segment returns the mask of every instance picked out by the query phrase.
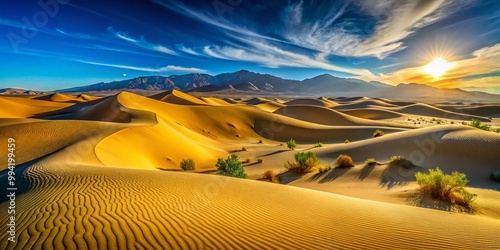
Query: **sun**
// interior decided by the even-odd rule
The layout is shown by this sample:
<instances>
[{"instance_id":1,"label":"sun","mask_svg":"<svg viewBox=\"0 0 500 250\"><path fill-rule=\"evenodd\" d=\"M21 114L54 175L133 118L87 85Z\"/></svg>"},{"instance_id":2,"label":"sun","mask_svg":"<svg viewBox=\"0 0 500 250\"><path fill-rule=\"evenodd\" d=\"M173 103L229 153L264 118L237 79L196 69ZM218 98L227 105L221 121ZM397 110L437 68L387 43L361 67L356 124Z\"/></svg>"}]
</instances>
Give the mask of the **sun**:
<instances>
[{"instance_id":1,"label":"sun","mask_svg":"<svg viewBox=\"0 0 500 250\"><path fill-rule=\"evenodd\" d=\"M448 71L452 66L453 64L447 61L441 57L438 57L426 65L424 66L423 71L428 74L433 76L434 78L438 78Z\"/></svg>"}]
</instances>

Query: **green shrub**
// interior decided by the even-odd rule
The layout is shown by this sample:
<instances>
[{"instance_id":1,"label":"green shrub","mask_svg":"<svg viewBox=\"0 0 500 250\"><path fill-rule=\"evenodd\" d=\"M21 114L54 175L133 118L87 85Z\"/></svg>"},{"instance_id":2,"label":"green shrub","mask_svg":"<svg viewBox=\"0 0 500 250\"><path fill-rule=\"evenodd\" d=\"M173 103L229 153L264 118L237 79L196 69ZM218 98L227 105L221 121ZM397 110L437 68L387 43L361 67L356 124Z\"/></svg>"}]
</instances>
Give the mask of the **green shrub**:
<instances>
[{"instance_id":1,"label":"green shrub","mask_svg":"<svg viewBox=\"0 0 500 250\"><path fill-rule=\"evenodd\" d=\"M379 137L384 135L385 134L382 130L378 129L373 133L373 137Z\"/></svg>"},{"instance_id":2,"label":"green shrub","mask_svg":"<svg viewBox=\"0 0 500 250\"><path fill-rule=\"evenodd\" d=\"M333 168L329 165L324 166L326 167L320 167L318 170L320 174L325 173L331 170Z\"/></svg>"},{"instance_id":3,"label":"green shrub","mask_svg":"<svg viewBox=\"0 0 500 250\"><path fill-rule=\"evenodd\" d=\"M232 154L225 160L222 158L218 158L216 165L217 169L217 172L219 175L235 177L240 178L246 178L248 177L243 167L242 168L242 163L238 160L238 156Z\"/></svg>"},{"instance_id":4,"label":"green shrub","mask_svg":"<svg viewBox=\"0 0 500 250\"><path fill-rule=\"evenodd\" d=\"M287 143L287 147L290 149L294 150L295 149L297 145L295 140L294 139L290 139L290 140L285 143Z\"/></svg>"},{"instance_id":5,"label":"green shrub","mask_svg":"<svg viewBox=\"0 0 500 250\"><path fill-rule=\"evenodd\" d=\"M490 127L489 125L483 124L482 124L480 120L476 119L472 119L471 123L468 125L470 126L484 130L489 131Z\"/></svg>"},{"instance_id":6,"label":"green shrub","mask_svg":"<svg viewBox=\"0 0 500 250\"><path fill-rule=\"evenodd\" d=\"M353 167L355 166L353 161L351 157L348 155L340 154L336 160L336 164L337 162L338 167Z\"/></svg>"},{"instance_id":7,"label":"green shrub","mask_svg":"<svg viewBox=\"0 0 500 250\"><path fill-rule=\"evenodd\" d=\"M437 168L434 170L430 169L428 174L417 172L415 175L417 182L420 186L423 193L429 193L434 198L451 202L455 204L470 208L477 195L469 192L464 188L468 182L465 173L454 172L450 175L444 174L441 169Z\"/></svg>"},{"instance_id":8,"label":"green shrub","mask_svg":"<svg viewBox=\"0 0 500 250\"><path fill-rule=\"evenodd\" d=\"M366 160L365 163L367 165L372 165L377 164L377 162L374 158L370 158Z\"/></svg>"},{"instance_id":9,"label":"green shrub","mask_svg":"<svg viewBox=\"0 0 500 250\"><path fill-rule=\"evenodd\" d=\"M275 172L272 170L266 170L263 175L263 179L265 179L271 182L275 183L279 183L279 176L277 176Z\"/></svg>"},{"instance_id":10,"label":"green shrub","mask_svg":"<svg viewBox=\"0 0 500 250\"><path fill-rule=\"evenodd\" d=\"M322 142L318 142L313 146L316 148L323 147L323 143Z\"/></svg>"},{"instance_id":11,"label":"green shrub","mask_svg":"<svg viewBox=\"0 0 500 250\"><path fill-rule=\"evenodd\" d=\"M403 167L407 169L410 169L415 166L411 161L401 156L392 156L389 161L388 164L392 164L397 165Z\"/></svg>"},{"instance_id":12,"label":"green shrub","mask_svg":"<svg viewBox=\"0 0 500 250\"><path fill-rule=\"evenodd\" d=\"M499 133L500 133L500 128L496 128L498 129L494 130L494 132Z\"/></svg>"},{"instance_id":13,"label":"green shrub","mask_svg":"<svg viewBox=\"0 0 500 250\"><path fill-rule=\"evenodd\" d=\"M195 163L193 159L189 158L187 159L182 159L181 163L180 164L181 168L186 171L189 170L194 170L195 168Z\"/></svg>"},{"instance_id":14,"label":"green shrub","mask_svg":"<svg viewBox=\"0 0 500 250\"><path fill-rule=\"evenodd\" d=\"M310 152L301 152L297 153L294 155L295 161L293 162L287 161L286 165L285 163L285 168L287 168L289 172L298 173L306 173L310 172L313 167L319 163L319 161L313 152L309 151Z\"/></svg>"},{"instance_id":15,"label":"green shrub","mask_svg":"<svg viewBox=\"0 0 500 250\"><path fill-rule=\"evenodd\" d=\"M351 142L347 139L343 142L346 144L350 143Z\"/></svg>"}]
</instances>

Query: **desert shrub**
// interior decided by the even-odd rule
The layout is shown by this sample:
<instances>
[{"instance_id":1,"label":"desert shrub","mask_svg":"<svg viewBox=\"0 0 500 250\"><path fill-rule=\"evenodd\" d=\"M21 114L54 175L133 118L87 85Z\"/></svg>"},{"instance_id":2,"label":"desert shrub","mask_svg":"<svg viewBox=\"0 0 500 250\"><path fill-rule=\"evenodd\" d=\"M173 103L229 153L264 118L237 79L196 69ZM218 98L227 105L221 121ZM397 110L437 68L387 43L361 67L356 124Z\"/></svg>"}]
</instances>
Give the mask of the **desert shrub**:
<instances>
[{"instance_id":1,"label":"desert shrub","mask_svg":"<svg viewBox=\"0 0 500 250\"><path fill-rule=\"evenodd\" d=\"M444 174L440 168L436 168L436 170L430 169L428 174L417 172L415 175L417 182L420 186L422 192L431 194L430 195L434 198L449 202L470 208L476 197L476 195L467 191L465 187L468 182L465 173L454 172L450 175Z\"/></svg>"},{"instance_id":2,"label":"desert shrub","mask_svg":"<svg viewBox=\"0 0 500 250\"><path fill-rule=\"evenodd\" d=\"M384 135L385 134L382 130L378 129L373 133L373 137L379 137Z\"/></svg>"},{"instance_id":3,"label":"desert shrub","mask_svg":"<svg viewBox=\"0 0 500 250\"><path fill-rule=\"evenodd\" d=\"M264 142L261 140L260 139L258 143L261 144Z\"/></svg>"},{"instance_id":4,"label":"desert shrub","mask_svg":"<svg viewBox=\"0 0 500 250\"><path fill-rule=\"evenodd\" d=\"M323 147L323 143L322 142L318 142L313 146L316 148Z\"/></svg>"},{"instance_id":5,"label":"desert shrub","mask_svg":"<svg viewBox=\"0 0 500 250\"><path fill-rule=\"evenodd\" d=\"M242 147L241 151L247 151L247 148L246 147Z\"/></svg>"},{"instance_id":6,"label":"desert shrub","mask_svg":"<svg viewBox=\"0 0 500 250\"><path fill-rule=\"evenodd\" d=\"M370 165L377 164L377 162L374 158L370 158L366 160L365 163L366 165Z\"/></svg>"},{"instance_id":7,"label":"desert shrub","mask_svg":"<svg viewBox=\"0 0 500 250\"><path fill-rule=\"evenodd\" d=\"M257 161L259 163L263 163L264 160L262 158L258 158Z\"/></svg>"},{"instance_id":8,"label":"desert shrub","mask_svg":"<svg viewBox=\"0 0 500 250\"><path fill-rule=\"evenodd\" d=\"M467 122L464 121L463 120L462 125L468 125Z\"/></svg>"},{"instance_id":9,"label":"desert shrub","mask_svg":"<svg viewBox=\"0 0 500 250\"><path fill-rule=\"evenodd\" d=\"M235 177L240 178L246 178L248 177L243 167L242 168L242 163L238 160L238 156L232 154L225 160L222 158L218 158L216 165L217 169L217 172L219 175Z\"/></svg>"},{"instance_id":10,"label":"desert shrub","mask_svg":"<svg viewBox=\"0 0 500 250\"><path fill-rule=\"evenodd\" d=\"M489 131L490 127L489 125L483 124L482 124L480 120L476 119L472 119L471 123L468 125L470 126L484 130Z\"/></svg>"},{"instance_id":11,"label":"desert shrub","mask_svg":"<svg viewBox=\"0 0 500 250\"><path fill-rule=\"evenodd\" d=\"M491 180L495 181L500 182L500 171L496 171L498 172L491 172L490 177Z\"/></svg>"},{"instance_id":12,"label":"desert shrub","mask_svg":"<svg viewBox=\"0 0 500 250\"><path fill-rule=\"evenodd\" d=\"M495 130L494 131L494 132L499 133L500 133L500 128L499 128Z\"/></svg>"},{"instance_id":13,"label":"desert shrub","mask_svg":"<svg viewBox=\"0 0 500 250\"><path fill-rule=\"evenodd\" d=\"M243 163L247 163L251 162L251 159L247 158L243 161L241 162Z\"/></svg>"},{"instance_id":14,"label":"desert shrub","mask_svg":"<svg viewBox=\"0 0 500 250\"><path fill-rule=\"evenodd\" d=\"M189 158L187 159L182 159L181 163L180 164L181 168L186 171L189 170L194 170L195 168L195 163L193 159Z\"/></svg>"},{"instance_id":15,"label":"desert shrub","mask_svg":"<svg viewBox=\"0 0 500 250\"><path fill-rule=\"evenodd\" d=\"M350 143L351 142L347 139L343 142L346 144Z\"/></svg>"},{"instance_id":16,"label":"desert shrub","mask_svg":"<svg viewBox=\"0 0 500 250\"><path fill-rule=\"evenodd\" d=\"M275 183L279 183L279 176L277 176L277 174L272 170L266 170L263 175L263 179L265 179L271 182Z\"/></svg>"},{"instance_id":17,"label":"desert shrub","mask_svg":"<svg viewBox=\"0 0 500 250\"><path fill-rule=\"evenodd\" d=\"M401 156L392 156L389 161L388 164L392 164L396 165L409 169L415 166L411 161Z\"/></svg>"},{"instance_id":18,"label":"desert shrub","mask_svg":"<svg viewBox=\"0 0 500 250\"><path fill-rule=\"evenodd\" d=\"M331 170L333 168L329 165L325 165L327 166L321 167L318 169L319 173L325 173Z\"/></svg>"},{"instance_id":19,"label":"desert shrub","mask_svg":"<svg viewBox=\"0 0 500 250\"><path fill-rule=\"evenodd\" d=\"M319 161L313 152L309 151L307 152L301 152L297 153L294 155L295 161L291 162L289 161L285 164L285 168L287 168L289 172L298 173L306 173L310 172L313 167L319 163Z\"/></svg>"},{"instance_id":20,"label":"desert shrub","mask_svg":"<svg viewBox=\"0 0 500 250\"><path fill-rule=\"evenodd\" d=\"M456 122L452 121L451 120L450 124L454 124Z\"/></svg>"},{"instance_id":21,"label":"desert shrub","mask_svg":"<svg viewBox=\"0 0 500 250\"><path fill-rule=\"evenodd\" d=\"M295 149L297 145L295 140L294 139L290 139L290 140L286 142L288 148L293 150Z\"/></svg>"},{"instance_id":22,"label":"desert shrub","mask_svg":"<svg viewBox=\"0 0 500 250\"><path fill-rule=\"evenodd\" d=\"M336 164L337 162L338 167L353 167L355 166L353 161L351 157L348 155L340 154L336 160Z\"/></svg>"}]
</instances>

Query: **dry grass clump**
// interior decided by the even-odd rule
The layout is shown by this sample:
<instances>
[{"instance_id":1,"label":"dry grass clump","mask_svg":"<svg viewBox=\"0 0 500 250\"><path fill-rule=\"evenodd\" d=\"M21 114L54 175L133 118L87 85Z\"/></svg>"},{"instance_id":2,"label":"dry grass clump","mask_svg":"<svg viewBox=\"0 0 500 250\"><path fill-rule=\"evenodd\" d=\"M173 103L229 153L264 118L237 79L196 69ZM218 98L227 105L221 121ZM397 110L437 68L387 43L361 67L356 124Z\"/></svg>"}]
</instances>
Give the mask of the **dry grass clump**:
<instances>
[{"instance_id":1,"label":"dry grass clump","mask_svg":"<svg viewBox=\"0 0 500 250\"><path fill-rule=\"evenodd\" d=\"M447 201L467 208L472 209L472 204L476 198L477 195L470 192L465 189L466 184L469 182L464 173L454 172L450 175L444 174L440 168L436 168L436 170L430 169L428 174L419 172L415 173L416 179L421 188L421 192L430 194L434 198L444 201Z\"/></svg>"},{"instance_id":2,"label":"dry grass clump","mask_svg":"<svg viewBox=\"0 0 500 250\"><path fill-rule=\"evenodd\" d=\"M193 170L195 169L195 163L193 159L189 158L187 159L182 159L181 163L180 164L181 167L184 171Z\"/></svg>"},{"instance_id":3,"label":"dry grass clump","mask_svg":"<svg viewBox=\"0 0 500 250\"><path fill-rule=\"evenodd\" d=\"M324 166L326 167L320 167L318 170L320 174L326 173L327 172L331 170L333 168L329 165Z\"/></svg>"},{"instance_id":4,"label":"dry grass clump","mask_svg":"<svg viewBox=\"0 0 500 250\"><path fill-rule=\"evenodd\" d=\"M392 164L397 165L403 167L407 169L410 169L416 166L409 160L401 156L392 156L388 162L388 164Z\"/></svg>"},{"instance_id":5,"label":"dry grass clump","mask_svg":"<svg viewBox=\"0 0 500 250\"><path fill-rule=\"evenodd\" d=\"M385 134L382 130L378 129L373 133L373 137L379 137L384 135Z\"/></svg>"},{"instance_id":6,"label":"dry grass clump","mask_svg":"<svg viewBox=\"0 0 500 250\"><path fill-rule=\"evenodd\" d=\"M288 161L285 165L285 169L286 167L288 171L295 173L299 173L299 174L311 172L311 170L315 165L319 164L319 161L313 152L309 151L310 152L301 152L297 153L294 155L295 161L292 162Z\"/></svg>"},{"instance_id":7,"label":"dry grass clump","mask_svg":"<svg viewBox=\"0 0 500 250\"><path fill-rule=\"evenodd\" d=\"M258 158L257 161L259 163L263 163L264 160L262 158Z\"/></svg>"},{"instance_id":8,"label":"dry grass clump","mask_svg":"<svg viewBox=\"0 0 500 250\"><path fill-rule=\"evenodd\" d=\"M336 160L336 164L337 162L338 167L354 167L355 165L351 157L348 155L340 154Z\"/></svg>"},{"instance_id":9,"label":"dry grass clump","mask_svg":"<svg viewBox=\"0 0 500 250\"><path fill-rule=\"evenodd\" d=\"M316 148L323 147L323 143L321 142L317 142L314 146L314 148Z\"/></svg>"},{"instance_id":10,"label":"dry grass clump","mask_svg":"<svg viewBox=\"0 0 500 250\"><path fill-rule=\"evenodd\" d=\"M374 158L370 158L366 160L365 163L367 165L373 165L377 164L377 162Z\"/></svg>"},{"instance_id":11,"label":"dry grass clump","mask_svg":"<svg viewBox=\"0 0 500 250\"><path fill-rule=\"evenodd\" d=\"M274 183L279 183L279 176L272 170L266 170L264 173L262 178Z\"/></svg>"},{"instance_id":12,"label":"dry grass clump","mask_svg":"<svg viewBox=\"0 0 500 250\"><path fill-rule=\"evenodd\" d=\"M247 151L247 148L246 147L242 147L241 151Z\"/></svg>"}]
</instances>

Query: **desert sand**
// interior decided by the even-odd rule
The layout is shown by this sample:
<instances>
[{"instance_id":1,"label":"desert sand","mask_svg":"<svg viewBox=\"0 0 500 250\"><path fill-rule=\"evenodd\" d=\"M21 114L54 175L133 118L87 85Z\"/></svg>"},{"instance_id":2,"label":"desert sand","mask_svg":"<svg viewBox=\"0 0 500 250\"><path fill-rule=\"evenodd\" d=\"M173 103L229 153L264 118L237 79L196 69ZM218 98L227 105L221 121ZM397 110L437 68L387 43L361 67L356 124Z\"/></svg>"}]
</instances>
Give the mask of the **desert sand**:
<instances>
[{"instance_id":1,"label":"desert sand","mask_svg":"<svg viewBox=\"0 0 500 250\"><path fill-rule=\"evenodd\" d=\"M157 249L490 249L498 249L500 243L500 183L488 180L490 172L500 170L500 134L461 124L477 118L495 129L500 128L500 106L495 104L430 104L414 102L402 102L364 97L350 98L275 98L196 96L174 90L147 96L126 92L104 97L81 95L54 94L28 97L0 96L0 140L4 146L9 138L16 139L16 180L23 189L16 195L16 242L9 242L5 234L9 217L4 215L10 205L6 200L6 165L1 165L1 249L76 248L105 249L124 248ZM439 167L445 172L459 171L468 175L470 191L478 194L475 211L465 211L453 205L418 196L418 187L413 173ZM300 151L313 151L322 162L318 167L333 165L339 154L349 154L357 165L352 168L336 168L322 175L315 169L310 173L299 175L285 172L284 163ZM216 158L226 158L230 153L250 161L243 165L250 179L240 179L215 175ZM413 160L417 167L409 170L385 164L394 154ZM280 183L269 183L261 179L266 169L280 173ZM182 171L179 164L183 158L192 158L196 163L196 171ZM284 144L292 137L299 144L295 150L288 149ZM0 162L7 162L7 147L0 147ZM380 164L365 165L364 160L374 157ZM373 132L379 128L386 134L373 139ZM314 148L315 142L324 142L324 147Z\"/></svg>"}]
</instances>

